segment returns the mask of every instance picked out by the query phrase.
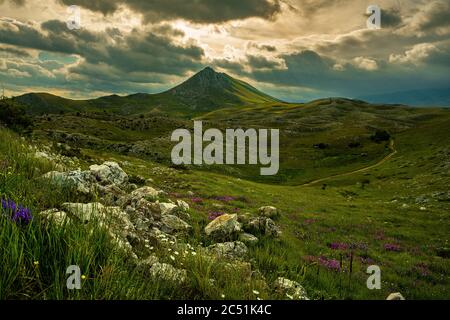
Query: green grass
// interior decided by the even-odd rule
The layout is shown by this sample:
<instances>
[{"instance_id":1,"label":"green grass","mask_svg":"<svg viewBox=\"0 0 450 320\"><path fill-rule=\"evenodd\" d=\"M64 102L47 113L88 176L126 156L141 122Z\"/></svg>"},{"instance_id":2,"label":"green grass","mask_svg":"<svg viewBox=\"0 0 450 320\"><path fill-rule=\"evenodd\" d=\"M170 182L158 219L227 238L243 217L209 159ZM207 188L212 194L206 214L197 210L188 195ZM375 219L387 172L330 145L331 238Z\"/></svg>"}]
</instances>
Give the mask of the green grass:
<instances>
[{"instance_id":1,"label":"green grass","mask_svg":"<svg viewBox=\"0 0 450 320\"><path fill-rule=\"evenodd\" d=\"M80 159L82 167L105 160L117 160L129 174L153 178L155 186L169 192L169 197L184 199L191 205L194 231L187 240L193 244L210 244L202 232L209 211L238 212L256 212L262 205L274 205L283 212L279 221L284 233L279 240L262 237L257 245L250 247L250 259L253 269L258 269L269 284L280 275L301 282L312 299L385 299L389 293L399 291L408 299L446 299L450 297L449 266L449 248L450 202L433 195L447 191L450 180L450 135L450 111L438 109L418 109L366 105L359 102L321 100L303 105L269 104L258 107L250 106L238 110L227 109L202 117L210 122L207 126L232 127L242 123L249 127L283 127L282 183L260 180L253 167L233 167L172 169L152 156L117 152L107 148L112 143L130 143L148 139L154 151L164 156L171 147L164 142L172 127L190 124L186 120L163 118L146 128L155 116L148 115L144 118L86 114L37 119L33 134L37 144L55 139L48 132L58 130L95 137L102 145L79 143L83 155ZM101 232L92 237L84 227L76 226L63 230L43 228L37 217L29 227L18 227L9 221L2 220L0 255L3 260L0 287L0 298L117 299L219 299L223 293L227 298L255 299L252 289L260 290L262 298L280 298L263 286L257 276L243 285L245 271L227 272L223 263L209 261L200 255L178 260L174 264L187 270L189 282L181 289L152 281L112 248ZM93 200L75 198L70 190L50 188L37 177L53 168L53 164L32 158L27 143L3 128L0 132L0 194L29 207L36 213L44 209L57 207L64 201L89 201ZM306 187L301 185L312 180L359 169L376 163L389 152L385 144L377 144L369 140L375 129L387 129L393 134L398 153L380 166L364 172L327 180L325 189L319 184ZM72 293L65 290L65 267L77 260L88 277L81 291ZM382 271L382 289L371 291L366 286L368 264L378 264ZM339 272L328 270L316 262L320 256L341 262L344 271ZM332 250L329 245L335 242L355 245L354 249ZM356 152L347 146L356 138L364 146ZM321 142L331 145L327 150L315 150L312 145ZM385 250L385 244L399 244L400 252ZM162 262L170 262L168 253L157 249ZM225 195L234 197L234 201L224 202L214 198ZM202 203L193 203L188 191L203 199ZM430 200L422 204L415 200L421 196ZM210 284L209 277L216 278L214 285ZM354 156L366 151L367 157ZM39 268L35 267L34 261L40 261ZM350 274L351 254L353 260Z\"/></svg>"}]
</instances>

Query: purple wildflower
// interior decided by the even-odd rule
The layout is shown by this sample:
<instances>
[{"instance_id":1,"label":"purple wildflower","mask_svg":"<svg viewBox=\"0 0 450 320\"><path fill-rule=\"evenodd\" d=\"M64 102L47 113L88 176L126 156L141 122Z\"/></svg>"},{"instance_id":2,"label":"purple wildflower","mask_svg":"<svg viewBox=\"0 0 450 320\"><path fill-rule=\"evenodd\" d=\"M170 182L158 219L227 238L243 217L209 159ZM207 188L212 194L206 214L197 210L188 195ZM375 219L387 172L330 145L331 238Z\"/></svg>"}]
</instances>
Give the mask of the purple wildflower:
<instances>
[{"instance_id":1,"label":"purple wildflower","mask_svg":"<svg viewBox=\"0 0 450 320\"><path fill-rule=\"evenodd\" d=\"M318 260L319 264L327 268L327 269L339 272L341 269L340 263L339 261L335 259L331 259L321 256Z\"/></svg>"},{"instance_id":2,"label":"purple wildflower","mask_svg":"<svg viewBox=\"0 0 450 320\"><path fill-rule=\"evenodd\" d=\"M402 250L401 249L400 245L396 244L393 244L387 243L384 245L384 249L388 251L398 252Z\"/></svg>"},{"instance_id":3,"label":"purple wildflower","mask_svg":"<svg viewBox=\"0 0 450 320\"><path fill-rule=\"evenodd\" d=\"M333 250L347 250L349 247L350 246L345 243L333 242L335 243L332 243L328 246Z\"/></svg>"},{"instance_id":4,"label":"purple wildflower","mask_svg":"<svg viewBox=\"0 0 450 320\"><path fill-rule=\"evenodd\" d=\"M30 208L26 208L21 205L17 205L13 200L9 199L8 200L2 199L1 202L2 213L8 215L11 220L17 223L26 224L27 224L32 220L32 216Z\"/></svg>"},{"instance_id":5,"label":"purple wildflower","mask_svg":"<svg viewBox=\"0 0 450 320\"><path fill-rule=\"evenodd\" d=\"M203 199L201 198L191 198L191 201L194 203L202 203L203 201Z\"/></svg>"},{"instance_id":6,"label":"purple wildflower","mask_svg":"<svg viewBox=\"0 0 450 320\"><path fill-rule=\"evenodd\" d=\"M368 257L360 257L360 260L362 264L371 265L375 264L374 263L374 260Z\"/></svg>"},{"instance_id":7,"label":"purple wildflower","mask_svg":"<svg viewBox=\"0 0 450 320\"><path fill-rule=\"evenodd\" d=\"M228 196L217 196L219 197L215 197L214 199L219 201L226 202L234 201L235 199L234 197Z\"/></svg>"}]
</instances>

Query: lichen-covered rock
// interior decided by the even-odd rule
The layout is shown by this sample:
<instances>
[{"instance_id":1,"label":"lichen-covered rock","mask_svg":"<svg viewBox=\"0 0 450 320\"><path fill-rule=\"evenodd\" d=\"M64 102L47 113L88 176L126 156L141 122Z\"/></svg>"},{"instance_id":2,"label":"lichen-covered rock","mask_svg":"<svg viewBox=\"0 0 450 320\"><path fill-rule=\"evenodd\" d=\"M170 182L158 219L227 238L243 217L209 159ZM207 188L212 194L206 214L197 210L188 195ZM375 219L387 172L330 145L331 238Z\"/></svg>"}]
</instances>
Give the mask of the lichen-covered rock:
<instances>
[{"instance_id":1,"label":"lichen-covered rock","mask_svg":"<svg viewBox=\"0 0 450 320\"><path fill-rule=\"evenodd\" d=\"M182 200L177 200L176 202L177 206L181 209L180 210L184 211L188 211L190 209L189 204Z\"/></svg>"},{"instance_id":2,"label":"lichen-covered rock","mask_svg":"<svg viewBox=\"0 0 450 320\"><path fill-rule=\"evenodd\" d=\"M59 186L63 186L67 185L75 188L78 193L83 194L88 194L94 191L95 180L89 171L75 170L77 171L64 172L54 171L46 173L43 177L44 179L48 179Z\"/></svg>"},{"instance_id":3,"label":"lichen-covered rock","mask_svg":"<svg viewBox=\"0 0 450 320\"><path fill-rule=\"evenodd\" d=\"M151 255L146 258L137 262L137 267L144 271L149 272L152 266L159 262L159 261L158 257L154 255Z\"/></svg>"},{"instance_id":4,"label":"lichen-covered rock","mask_svg":"<svg viewBox=\"0 0 450 320\"><path fill-rule=\"evenodd\" d=\"M405 299L402 294L397 292L398 293L393 293L388 296L386 300L405 300Z\"/></svg>"},{"instance_id":5,"label":"lichen-covered rock","mask_svg":"<svg viewBox=\"0 0 450 320\"><path fill-rule=\"evenodd\" d=\"M208 251L214 255L219 258L236 259L243 259L247 256L248 250L245 244L239 241L233 242L218 243L208 247Z\"/></svg>"},{"instance_id":6,"label":"lichen-covered rock","mask_svg":"<svg viewBox=\"0 0 450 320\"><path fill-rule=\"evenodd\" d=\"M225 214L218 217L206 226L204 230L207 236L220 241L233 239L240 233L242 229L242 225L238 221L236 214Z\"/></svg>"},{"instance_id":7,"label":"lichen-covered rock","mask_svg":"<svg viewBox=\"0 0 450 320\"><path fill-rule=\"evenodd\" d=\"M58 210L59 209L48 209L50 210L46 210L39 213L39 216L46 222L57 225L62 226L70 221L70 218L68 217L66 212Z\"/></svg>"},{"instance_id":8,"label":"lichen-covered rock","mask_svg":"<svg viewBox=\"0 0 450 320\"><path fill-rule=\"evenodd\" d=\"M259 216L261 217L254 218L249 221L245 226L245 229L251 231L249 232L254 232L262 234L273 237L277 237L281 235L281 231L280 229L272 219L265 217Z\"/></svg>"},{"instance_id":9,"label":"lichen-covered rock","mask_svg":"<svg viewBox=\"0 0 450 320\"><path fill-rule=\"evenodd\" d=\"M93 219L104 219L106 215L105 212L105 207L100 203L86 203L88 204L80 203L63 203L62 208L67 212L73 216L77 217L81 221L85 223L89 222Z\"/></svg>"},{"instance_id":10,"label":"lichen-covered rock","mask_svg":"<svg viewBox=\"0 0 450 320\"><path fill-rule=\"evenodd\" d=\"M103 202L104 203L108 205L118 205L121 203L121 199L126 196L126 192L116 185L112 184L112 185L103 186L101 185L97 185L97 191Z\"/></svg>"},{"instance_id":11,"label":"lichen-covered rock","mask_svg":"<svg viewBox=\"0 0 450 320\"><path fill-rule=\"evenodd\" d=\"M165 214L167 215L162 215L161 222L161 231L171 234L176 233L184 232L188 232L192 227L187 223L181 219L176 216L172 215L169 215Z\"/></svg>"},{"instance_id":12,"label":"lichen-covered rock","mask_svg":"<svg viewBox=\"0 0 450 320\"><path fill-rule=\"evenodd\" d=\"M293 300L310 300L307 296L306 290L297 282L281 277L279 277L274 283L274 290L279 294L283 295L285 298Z\"/></svg>"},{"instance_id":13,"label":"lichen-covered rock","mask_svg":"<svg viewBox=\"0 0 450 320\"><path fill-rule=\"evenodd\" d=\"M147 200L156 201L158 198L161 192L151 187L147 186L134 190L131 194L131 198L138 200L144 198Z\"/></svg>"},{"instance_id":14,"label":"lichen-covered rock","mask_svg":"<svg viewBox=\"0 0 450 320\"><path fill-rule=\"evenodd\" d=\"M259 241L257 237L251 234L247 233L241 233L239 236L239 240L244 243L247 244L254 244L258 242Z\"/></svg>"},{"instance_id":15,"label":"lichen-covered rock","mask_svg":"<svg viewBox=\"0 0 450 320\"><path fill-rule=\"evenodd\" d=\"M117 163L109 161L110 162L105 162L101 165L94 165L90 166L90 171L95 178L101 183L107 185L111 184L122 185L128 182L128 176Z\"/></svg>"},{"instance_id":16,"label":"lichen-covered rock","mask_svg":"<svg viewBox=\"0 0 450 320\"><path fill-rule=\"evenodd\" d=\"M161 214L164 215L173 215L178 209L177 205L176 205L172 203L160 203L159 206L160 206Z\"/></svg>"},{"instance_id":17,"label":"lichen-covered rock","mask_svg":"<svg viewBox=\"0 0 450 320\"><path fill-rule=\"evenodd\" d=\"M278 217L279 216L279 212L278 209L272 206L265 206L260 208L259 209L259 214L262 216L267 217L273 219Z\"/></svg>"},{"instance_id":18,"label":"lichen-covered rock","mask_svg":"<svg viewBox=\"0 0 450 320\"><path fill-rule=\"evenodd\" d=\"M171 264L160 263L158 262L153 264L150 270L151 276L159 280L167 281L172 282L177 284L181 284L185 282L187 277L187 270L178 269L174 268Z\"/></svg>"}]
</instances>

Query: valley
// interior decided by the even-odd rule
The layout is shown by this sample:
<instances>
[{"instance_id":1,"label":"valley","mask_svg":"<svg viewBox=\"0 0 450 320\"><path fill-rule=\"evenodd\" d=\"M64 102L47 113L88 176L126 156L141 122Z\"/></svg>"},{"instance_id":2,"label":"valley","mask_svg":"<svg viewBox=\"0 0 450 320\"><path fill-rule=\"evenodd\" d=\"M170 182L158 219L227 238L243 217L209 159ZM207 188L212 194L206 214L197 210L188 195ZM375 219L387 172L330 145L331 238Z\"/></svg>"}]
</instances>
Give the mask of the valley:
<instances>
[{"instance_id":1,"label":"valley","mask_svg":"<svg viewBox=\"0 0 450 320\"><path fill-rule=\"evenodd\" d=\"M311 299L385 299L391 292L399 292L408 299L436 299L449 297L450 153L450 108L412 108L400 105L371 104L361 101L342 98L328 98L305 103L286 103L261 93L249 85L207 68L180 86L159 95L134 95L126 97L109 97L86 101L73 101L40 94L34 94L13 98L14 102L22 104L32 120L32 125L22 134L24 141L41 149L52 159L55 154L65 157L61 164L68 170L88 170L89 166L109 161L115 161L139 187L145 184L165 191L172 201L180 200L189 204L193 230L188 239L190 244L204 246L215 244L203 232L212 214L257 215L260 207L275 206L281 214L276 221L282 232L279 238L260 235L258 243L249 246L249 263L269 284L281 277L289 278L302 284ZM203 121L204 128L280 129L280 170L276 176L260 176L259 166L241 165L172 165L170 153L175 144L170 138L175 129L194 129L194 119ZM229 299L255 299L254 288L239 288L240 279L228 278L220 290L213 289L197 278L202 267L200 262L190 269L176 262L168 261L177 267L186 268L191 281L184 297L178 291L152 291L153 297L172 298L219 299L222 293ZM17 191L36 212L58 206L58 200L39 193L30 196L23 173L16 165L17 180L10 180L5 174L0 180L0 194L12 196ZM382 290L369 290L366 286L368 265L379 265L382 271ZM2 128L1 159L9 152L13 140ZM277 298L264 285L251 282L264 299ZM82 202L70 194L59 197ZM93 297L102 297L99 291L90 291ZM149 298L149 293L139 298Z\"/></svg>"}]
</instances>

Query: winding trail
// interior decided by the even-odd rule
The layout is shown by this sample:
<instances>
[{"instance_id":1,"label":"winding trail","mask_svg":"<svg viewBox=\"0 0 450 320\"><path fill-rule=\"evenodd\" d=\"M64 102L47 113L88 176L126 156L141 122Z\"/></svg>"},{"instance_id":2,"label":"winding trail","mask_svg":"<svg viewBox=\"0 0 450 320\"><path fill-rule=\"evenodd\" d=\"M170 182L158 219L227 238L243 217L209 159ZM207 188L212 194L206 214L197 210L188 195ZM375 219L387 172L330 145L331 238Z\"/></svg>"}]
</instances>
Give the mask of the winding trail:
<instances>
[{"instance_id":1,"label":"winding trail","mask_svg":"<svg viewBox=\"0 0 450 320\"><path fill-rule=\"evenodd\" d=\"M340 174L335 175L324 178L319 179L305 184L300 185L300 187L312 186L313 185L336 178L340 177L349 176L358 173L364 172L377 167L383 164L389 160L395 155L399 152L395 149L395 140L391 139L389 144L389 148L392 152L386 156L376 164L346 173Z\"/></svg>"}]
</instances>

